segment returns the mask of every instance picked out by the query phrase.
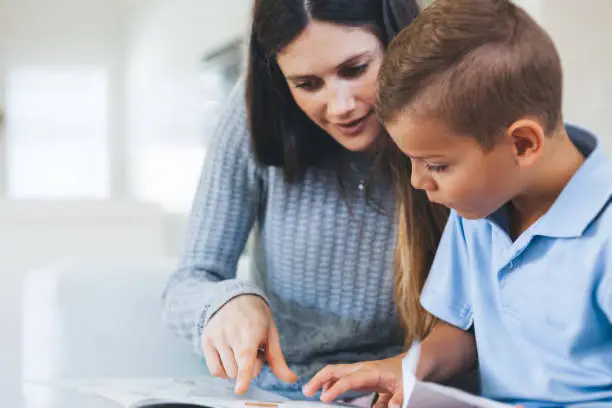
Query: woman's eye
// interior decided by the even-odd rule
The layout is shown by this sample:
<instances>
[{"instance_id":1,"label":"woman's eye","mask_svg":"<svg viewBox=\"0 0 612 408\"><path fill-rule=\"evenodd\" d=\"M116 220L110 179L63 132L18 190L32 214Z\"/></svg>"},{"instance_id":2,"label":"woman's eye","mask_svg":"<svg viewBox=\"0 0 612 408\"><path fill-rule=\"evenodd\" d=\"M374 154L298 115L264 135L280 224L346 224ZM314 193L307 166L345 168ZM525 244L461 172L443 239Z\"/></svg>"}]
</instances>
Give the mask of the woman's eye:
<instances>
[{"instance_id":1,"label":"woman's eye","mask_svg":"<svg viewBox=\"0 0 612 408\"><path fill-rule=\"evenodd\" d=\"M295 87L298 88L302 89L306 91L314 91L320 88L321 86L321 81L313 80L307 80L305 81L299 82L295 84Z\"/></svg>"},{"instance_id":2,"label":"woman's eye","mask_svg":"<svg viewBox=\"0 0 612 408\"><path fill-rule=\"evenodd\" d=\"M428 171L436 173L444 172L444 171L448 170L449 165L435 165L427 164L426 167Z\"/></svg>"},{"instance_id":3,"label":"woman's eye","mask_svg":"<svg viewBox=\"0 0 612 408\"><path fill-rule=\"evenodd\" d=\"M346 67L341 70L341 75L345 77L346 78L355 78L359 76L363 73L364 73L368 66L368 64L363 64L359 65L350 67Z\"/></svg>"}]
</instances>

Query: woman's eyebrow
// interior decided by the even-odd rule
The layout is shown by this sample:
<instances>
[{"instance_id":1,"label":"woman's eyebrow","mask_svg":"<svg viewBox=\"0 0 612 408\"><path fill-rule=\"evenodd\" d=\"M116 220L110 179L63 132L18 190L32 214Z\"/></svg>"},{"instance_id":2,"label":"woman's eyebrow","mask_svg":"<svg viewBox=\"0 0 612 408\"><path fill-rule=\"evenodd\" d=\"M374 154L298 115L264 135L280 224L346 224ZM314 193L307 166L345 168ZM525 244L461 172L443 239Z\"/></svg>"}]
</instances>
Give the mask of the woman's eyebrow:
<instances>
[{"instance_id":1,"label":"woman's eyebrow","mask_svg":"<svg viewBox=\"0 0 612 408\"><path fill-rule=\"evenodd\" d=\"M359 60L364 57L370 54L369 50L350 56L335 67L336 70L352 65ZM313 77L315 75L309 74L293 74L285 77L291 81L298 81L308 79Z\"/></svg>"}]
</instances>

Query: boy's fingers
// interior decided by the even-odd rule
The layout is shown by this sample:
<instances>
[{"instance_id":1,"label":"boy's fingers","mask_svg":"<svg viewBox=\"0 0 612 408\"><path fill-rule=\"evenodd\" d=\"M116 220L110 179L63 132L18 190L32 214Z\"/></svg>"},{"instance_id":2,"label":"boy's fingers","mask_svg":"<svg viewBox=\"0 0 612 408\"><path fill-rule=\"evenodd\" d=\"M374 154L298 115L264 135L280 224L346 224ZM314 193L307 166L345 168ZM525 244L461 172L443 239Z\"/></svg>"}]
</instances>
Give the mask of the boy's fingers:
<instances>
[{"instance_id":1,"label":"boy's fingers","mask_svg":"<svg viewBox=\"0 0 612 408\"><path fill-rule=\"evenodd\" d=\"M389 407L389 403L391 399L391 394L387 393L380 393L374 405L373 404L373 408L387 408Z\"/></svg>"},{"instance_id":2,"label":"boy's fingers","mask_svg":"<svg viewBox=\"0 0 612 408\"><path fill-rule=\"evenodd\" d=\"M335 380L331 380L328 382L323 384L322 388L321 389L322 392L326 392L328 390L335 384Z\"/></svg>"},{"instance_id":3,"label":"boy's fingers","mask_svg":"<svg viewBox=\"0 0 612 408\"><path fill-rule=\"evenodd\" d=\"M351 390L362 391L375 391L374 387L378 384L378 380L377 376L373 376L363 372L352 372L337 380L335 384L329 388L326 392L322 394L321 399L323 402L330 403L341 395Z\"/></svg>"},{"instance_id":4,"label":"boy's fingers","mask_svg":"<svg viewBox=\"0 0 612 408\"><path fill-rule=\"evenodd\" d=\"M404 391L400 390L399 391L395 393L388 404L389 408L401 408L403 404L403 392Z\"/></svg>"},{"instance_id":5,"label":"boy's fingers","mask_svg":"<svg viewBox=\"0 0 612 408\"><path fill-rule=\"evenodd\" d=\"M316 391L322 388L326 391L329 387L331 382L335 382L343 373L343 366L339 365L330 365L325 367L316 374L303 388L303 392L306 396L310 397L314 395Z\"/></svg>"},{"instance_id":6,"label":"boy's fingers","mask_svg":"<svg viewBox=\"0 0 612 408\"><path fill-rule=\"evenodd\" d=\"M278 378L287 383L293 383L298 380L296 375L288 366L282 352L280 342L278 331L275 326L272 326L270 330L267 344L265 351L266 359L272 371Z\"/></svg>"}]
</instances>

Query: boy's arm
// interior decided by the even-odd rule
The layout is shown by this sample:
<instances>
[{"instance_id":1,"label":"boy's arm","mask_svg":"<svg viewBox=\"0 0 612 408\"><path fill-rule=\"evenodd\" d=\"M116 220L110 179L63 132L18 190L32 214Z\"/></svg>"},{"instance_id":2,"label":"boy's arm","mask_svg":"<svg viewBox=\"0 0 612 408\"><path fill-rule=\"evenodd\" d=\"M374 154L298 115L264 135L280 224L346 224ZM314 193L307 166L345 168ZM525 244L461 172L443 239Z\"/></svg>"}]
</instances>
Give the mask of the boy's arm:
<instances>
[{"instance_id":1,"label":"boy's arm","mask_svg":"<svg viewBox=\"0 0 612 408\"><path fill-rule=\"evenodd\" d=\"M440 322L422 342L420 348L420 358L415 375L417 379L426 381L437 382L444 382L452 378L461 373L469 371L476 365L477 355L474 336L470 333L444 322Z\"/></svg>"}]
</instances>

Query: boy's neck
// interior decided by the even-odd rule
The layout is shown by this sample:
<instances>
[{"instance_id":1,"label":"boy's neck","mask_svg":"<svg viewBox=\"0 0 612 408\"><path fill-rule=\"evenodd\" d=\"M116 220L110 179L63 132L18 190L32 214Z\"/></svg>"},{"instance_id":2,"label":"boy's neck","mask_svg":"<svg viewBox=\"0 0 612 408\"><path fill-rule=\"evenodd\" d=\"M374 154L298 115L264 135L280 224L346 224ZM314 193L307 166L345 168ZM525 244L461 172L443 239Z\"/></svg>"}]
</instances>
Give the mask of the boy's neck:
<instances>
[{"instance_id":1,"label":"boy's neck","mask_svg":"<svg viewBox=\"0 0 612 408\"><path fill-rule=\"evenodd\" d=\"M572 142L564 128L545 142L547 146L540 161L540 165L534 169L534 175L524 192L512 200L509 214L510 222L510 230L513 241L548 211L573 176L583 163L585 158Z\"/></svg>"}]
</instances>

